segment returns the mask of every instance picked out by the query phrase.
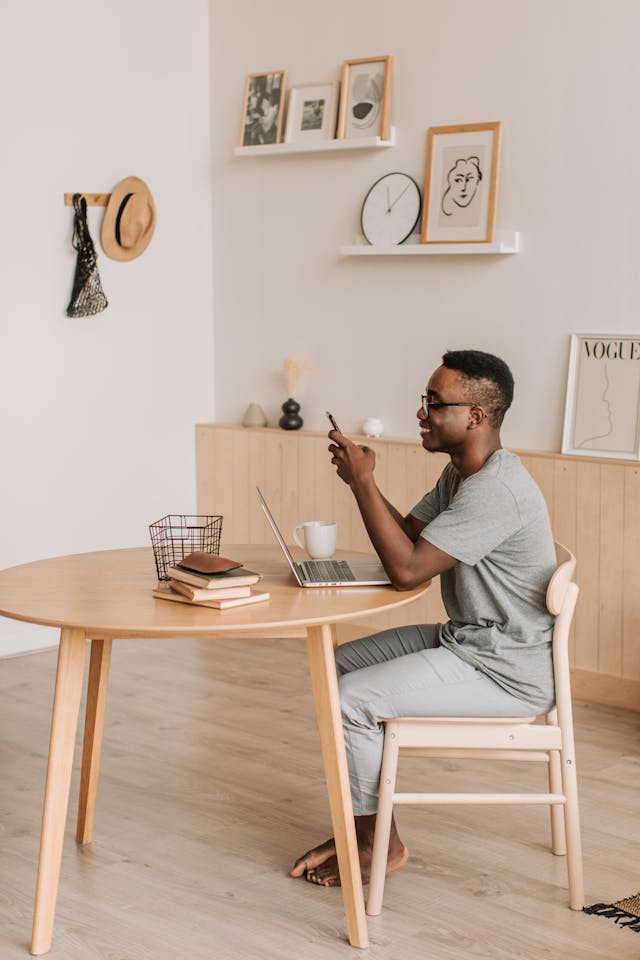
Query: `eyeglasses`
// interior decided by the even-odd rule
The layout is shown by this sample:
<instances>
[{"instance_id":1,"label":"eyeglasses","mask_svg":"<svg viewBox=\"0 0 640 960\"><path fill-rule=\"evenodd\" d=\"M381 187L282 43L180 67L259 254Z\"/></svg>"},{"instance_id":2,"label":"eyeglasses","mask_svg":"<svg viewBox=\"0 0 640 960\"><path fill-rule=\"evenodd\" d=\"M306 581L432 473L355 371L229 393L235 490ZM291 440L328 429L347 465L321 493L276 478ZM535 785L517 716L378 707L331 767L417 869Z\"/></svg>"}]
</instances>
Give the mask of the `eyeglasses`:
<instances>
[{"instance_id":1,"label":"eyeglasses","mask_svg":"<svg viewBox=\"0 0 640 960\"><path fill-rule=\"evenodd\" d=\"M484 417L487 417L482 407L475 403L469 402L447 402L433 401L428 399L427 395L421 395L421 407L425 412L427 419L429 416L431 410L438 410L445 407L467 407L480 409Z\"/></svg>"}]
</instances>

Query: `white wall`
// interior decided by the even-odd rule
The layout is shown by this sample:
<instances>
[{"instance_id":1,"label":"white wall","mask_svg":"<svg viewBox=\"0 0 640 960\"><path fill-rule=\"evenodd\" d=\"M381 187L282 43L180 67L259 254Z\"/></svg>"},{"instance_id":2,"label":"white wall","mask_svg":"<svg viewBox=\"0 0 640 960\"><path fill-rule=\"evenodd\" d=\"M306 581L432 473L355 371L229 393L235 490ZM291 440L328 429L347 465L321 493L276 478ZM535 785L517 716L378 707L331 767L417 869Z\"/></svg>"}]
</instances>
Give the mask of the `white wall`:
<instances>
[{"instance_id":1,"label":"white wall","mask_svg":"<svg viewBox=\"0 0 640 960\"><path fill-rule=\"evenodd\" d=\"M389 435L413 436L419 394L445 348L477 347L504 355L516 374L516 404L505 423L505 440L513 446L554 451L560 447L569 335L573 331L638 331L639 196L631 176L640 147L640 127L636 121L640 68L637 52L640 18L638 0L461 0L457 4L436 0L329 0L315 5L285 0L213 0L214 231L216 311L216 418L238 422L249 400L262 403L273 423L286 394L279 372L284 356L307 357L312 365L299 390L307 428L325 429L324 409L332 409L344 430L354 430L368 414L383 418ZM495 120L505 122L497 226L522 231L524 252L512 257L339 258L338 248L356 237L361 202L369 186L384 173L400 169L423 181L427 127L434 125ZM398 147L389 151L233 159L233 148L238 142L244 78L248 72L288 69L290 83L337 80L343 59L384 53L396 56L392 121L398 129Z\"/></svg>"},{"instance_id":2,"label":"white wall","mask_svg":"<svg viewBox=\"0 0 640 960\"><path fill-rule=\"evenodd\" d=\"M0 106L2 206L0 217L0 448L2 452L0 567L64 553L149 543L147 524L170 512L195 511L193 423L213 416L213 375L208 0L177 3L148 0L4 0L0 13ZM107 259L98 243L102 209L90 208L89 225L99 255L98 266L110 307L94 318L70 319L65 316L76 260L71 246L72 210L62 204L66 191L108 192L126 175L140 175L151 187L157 207L157 231L142 257L126 264ZM54 632L1 619L0 653L55 642Z\"/></svg>"}]
</instances>

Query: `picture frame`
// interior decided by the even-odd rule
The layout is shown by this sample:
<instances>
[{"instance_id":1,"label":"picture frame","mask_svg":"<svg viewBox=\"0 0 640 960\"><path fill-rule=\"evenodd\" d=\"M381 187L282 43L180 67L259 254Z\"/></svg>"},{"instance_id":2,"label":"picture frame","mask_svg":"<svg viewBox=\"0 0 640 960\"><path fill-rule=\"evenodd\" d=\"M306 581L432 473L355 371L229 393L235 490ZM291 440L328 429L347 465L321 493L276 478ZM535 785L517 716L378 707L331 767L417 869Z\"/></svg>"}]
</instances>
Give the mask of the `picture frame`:
<instances>
[{"instance_id":1,"label":"picture frame","mask_svg":"<svg viewBox=\"0 0 640 960\"><path fill-rule=\"evenodd\" d=\"M640 460L640 334L621 334L575 333L571 338L561 453L604 458Z\"/></svg>"},{"instance_id":2,"label":"picture frame","mask_svg":"<svg viewBox=\"0 0 640 960\"><path fill-rule=\"evenodd\" d=\"M428 129L423 212L421 234L421 243L492 243L494 238L502 132L502 123L497 121L434 127Z\"/></svg>"},{"instance_id":3,"label":"picture frame","mask_svg":"<svg viewBox=\"0 0 640 960\"><path fill-rule=\"evenodd\" d=\"M321 140L330 140L335 138L337 116L339 83L336 81L324 83L306 83L289 86L288 103L284 139L285 143L303 143Z\"/></svg>"},{"instance_id":4,"label":"picture frame","mask_svg":"<svg viewBox=\"0 0 640 960\"><path fill-rule=\"evenodd\" d=\"M258 146L280 142L286 92L287 70L248 74L245 83L240 138L240 146Z\"/></svg>"},{"instance_id":5,"label":"picture frame","mask_svg":"<svg viewBox=\"0 0 640 960\"><path fill-rule=\"evenodd\" d=\"M343 63L341 79L337 139L347 139L361 137L379 137L383 140L388 140L390 131L390 110L393 56L384 56L347 60Z\"/></svg>"}]
</instances>

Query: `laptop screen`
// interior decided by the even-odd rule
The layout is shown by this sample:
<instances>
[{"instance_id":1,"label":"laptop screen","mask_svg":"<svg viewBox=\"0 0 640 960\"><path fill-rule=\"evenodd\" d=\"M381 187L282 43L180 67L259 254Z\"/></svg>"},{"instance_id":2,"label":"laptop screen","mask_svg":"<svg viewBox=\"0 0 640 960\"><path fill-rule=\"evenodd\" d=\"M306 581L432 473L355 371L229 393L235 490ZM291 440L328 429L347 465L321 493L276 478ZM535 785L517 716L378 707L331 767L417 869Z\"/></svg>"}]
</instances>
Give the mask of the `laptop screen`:
<instances>
[{"instance_id":1,"label":"laptop screen","mask_svg":"<svg viewBox=\"0 0 640 960\"><path fill-rule=\"evenodd\" d=\"M272 515L259 487L255 486L257 491L261 507L292 570L299 584L301 584L301 580L298 572L296 563Z\"/></svg>"}]
</instances>

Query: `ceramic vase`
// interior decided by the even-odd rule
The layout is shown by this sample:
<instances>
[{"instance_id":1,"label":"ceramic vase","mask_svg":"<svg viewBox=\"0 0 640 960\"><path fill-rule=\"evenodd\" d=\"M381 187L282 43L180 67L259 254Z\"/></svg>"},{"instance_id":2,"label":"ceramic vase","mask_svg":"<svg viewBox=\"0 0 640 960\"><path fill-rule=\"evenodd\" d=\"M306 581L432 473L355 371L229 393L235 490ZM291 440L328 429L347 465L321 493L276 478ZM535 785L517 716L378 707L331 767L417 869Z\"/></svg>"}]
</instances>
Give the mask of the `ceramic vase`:
<instances>
[{"instance_id":1,"label":"ceramic vase","mask_svg":"<svg viewBox=\"0 0 640 960\"><path fill-rule=\"evenodd\" d=\"M282 405L283 416L279 419L279 427L286 430L295 430L300 429L303 425L303 419L299 416L300 406L293 398L288 398L286 402Z\"/></svg>"}]
</instances>

